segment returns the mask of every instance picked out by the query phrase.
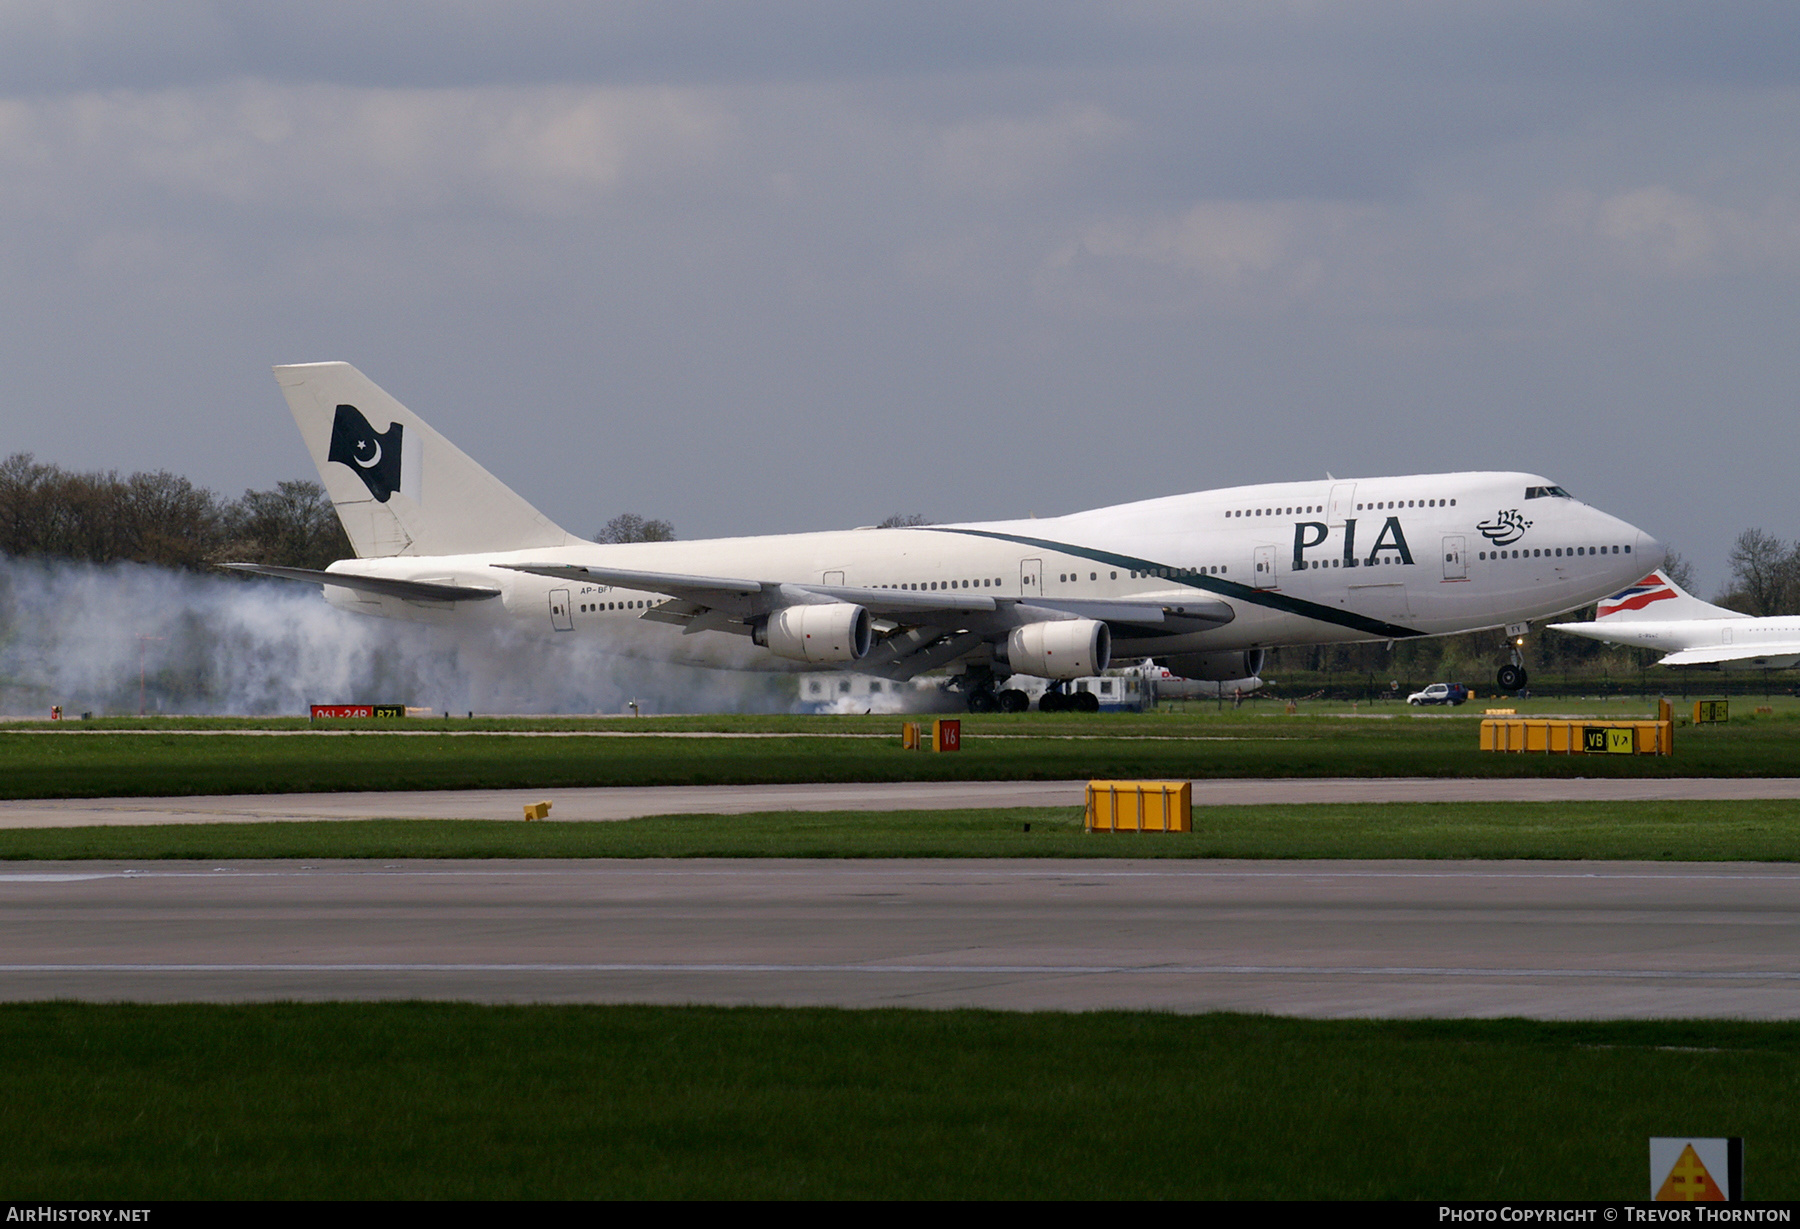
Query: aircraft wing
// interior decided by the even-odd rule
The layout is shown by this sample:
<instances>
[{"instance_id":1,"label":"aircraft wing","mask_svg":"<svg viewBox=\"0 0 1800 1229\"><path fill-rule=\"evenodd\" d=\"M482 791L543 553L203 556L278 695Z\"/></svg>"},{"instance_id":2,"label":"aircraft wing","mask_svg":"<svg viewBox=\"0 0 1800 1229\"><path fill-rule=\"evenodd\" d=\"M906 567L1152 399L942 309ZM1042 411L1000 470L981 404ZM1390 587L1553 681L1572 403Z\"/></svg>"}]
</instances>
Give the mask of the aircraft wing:
<instances>
[{"instance_id":1,"label":"aircraft wing","mask_svg":"<svg viewBox=\"0 0 1800 1229\"><path fill-rule=\"evenodd\" d=\"M751 617L803 602L814 596L861 605L877 617L917 623L919 615L947 613L974 614L994 611L998 605L992 597L933 592L802 584L573 565L533 564L507 564L510 570L568 580L666 594L680 601Z\"/></svg>"},{"instance_id":2,"label":"aircraft wing","mask_svg":"<svg viewBox=\"0 0 1800 1229\"><path fill-rule=\"evenodd\" d=\"M1717 645L1678 651L1661 658L1657 664L1668 666L1682 666L1720 664L1729 662L1765 659L1784 663L1769 668L1785 668L1785 664L1800 657L1800 641L1729 645Z\"/></svg>"},{"instance_id":3,"label":"aircraft wing","mask_svg":"<svg viewBox=\"0 0 1800 1229\"><path fill-rule=\"evenodd\" d=\"M974 617L1002 612L1008 607L1024 607L1066 613L1138 629L1167 625L1170 631L1187 632L1230 623L1236 614L1227 602L1209 599L1169 602L1070 598L1000 598L971 592L888 589L764 581L589 566L530 563L499 565L517 571L554 578L666 594L678 601L737 617L752 617L816 597L860 605L876 617L905 625L954 624ZM677 616L685 621L690 613L678 610Z\"/></svg>"},{"instance_id":4,"label":"aircraft wing","mask_svg":"<svg viewBox=\"0 0 1800 1229\"><path fill-rule=\"evenodd\" d=\"M1226 602L1214 599L1182 599L1175 601L1158 601L1033 597L1019 600L1019 605L1059 611L1116 625L1125 625L1135 632L1147 628L1161 628L1172 634L1183 634L1225 625L1235 619L1235 610Z\"/></svg>"},{"instance_id":5,"label":"aircraft wing","mask_svg":"<svg viewBox=\"0 0 1800 1229\"><path fill-rule=\"evenodd\" d=\"M599 567L531 563L495 565L510 570L569 581L667 594L672 597L705 606L729 608L734 613L756 613L762 606L761 597L770 586L755 580Z\"/></svg>"},{"instance_id":6,"label":"aircraft wing","mask_svg":"<svg viewBox=\"0 0 1800 1229\"><path fill-rule=\"evenodd\" d=\"M442 601L484 600L500 596L500 588L439 582L398 579L280 566L243 563L226 563L218 566L237 572L344 587L349 589L411 600Z\"/></svg>"}]
</instances>

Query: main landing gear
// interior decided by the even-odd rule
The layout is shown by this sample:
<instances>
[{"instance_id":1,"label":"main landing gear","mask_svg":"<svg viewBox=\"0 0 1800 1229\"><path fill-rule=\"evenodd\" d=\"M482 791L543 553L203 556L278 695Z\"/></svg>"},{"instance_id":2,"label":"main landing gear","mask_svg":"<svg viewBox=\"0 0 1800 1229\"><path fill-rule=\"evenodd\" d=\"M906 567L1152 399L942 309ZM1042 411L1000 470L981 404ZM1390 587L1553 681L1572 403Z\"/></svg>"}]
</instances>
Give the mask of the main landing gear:
<instances>
[{"instance_id":1,"label":"main landing gear","mask_svg":"<svg viewBox=\"0 0 1800 1229\"><path fill-rule=\"evenodd\" d=\"M1025 692L1015 689L996 691L990 688L972 692L968 698L968 711L974 714L981 714L997 712L1013 713L1024 712L1029 708L1029 697Z\"/></svg>"},{"instance_id":2,"label":"main landing gear","mask_svg":"<svg viewBox=\"0 0 1800 1229\"><path fill-rule=\"evenodd\" d=\"M1066 684L1057 680L1041 697L1038 705L1040 712L1048 713L1061 712L1073 712L1096 713L1100 710L1098 696L1090 692L1070 692L1065 690Z\"/></svg>"},{"instance_id":3,"label":"main landing gear","mask_svg":"<svg viewBox=\"0 0 1800 1229\"><path fill-rule=\"evenodd\" d=\"M952 686L967 691L967 705L970 713L979 714L998 712L1017 713L1026 711L1030 705L1029 695L1015 688L999 689L998 681L990 668L984 667L970 667L959 679L953 681Z\"/></svg>"},{"instance_id":4,"label":"main landing gear","mask_svg":"<svg viewBox=\"0 0 1800 1229\"><path fill-rule=\"evenodd\" d=\"M987 666L970 668L949 682L949 689L966 693L967 710L973 714L1027 712L1031 706L1030 696L1023 690L1012 687L1001 688L1001 682ZM1084 692L1068 692L1064 681L1053 682L1037 705L1042 712L1099 712L1098 696Z\"/></svg>"}]
</instances>

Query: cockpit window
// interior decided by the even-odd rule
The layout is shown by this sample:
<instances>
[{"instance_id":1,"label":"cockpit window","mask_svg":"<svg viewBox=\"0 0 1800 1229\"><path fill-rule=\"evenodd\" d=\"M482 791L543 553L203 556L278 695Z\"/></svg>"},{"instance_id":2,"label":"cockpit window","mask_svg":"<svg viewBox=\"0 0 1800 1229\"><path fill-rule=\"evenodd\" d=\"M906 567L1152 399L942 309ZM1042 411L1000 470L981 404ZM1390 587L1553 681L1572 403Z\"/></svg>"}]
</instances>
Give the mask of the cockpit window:
<instances>
[{"instance_id":1,"label":"cockpit window","mask_svg":"<svg viewBox=\"0 0 1800 1229\"><path fill-rule=\"evenodd\" d=\"M1567 491L1559 486L1538 486L1526 488L1524 499L1532 499L1549 497L1564 498L1572 498Z\"/></svg>"}]
</instances>

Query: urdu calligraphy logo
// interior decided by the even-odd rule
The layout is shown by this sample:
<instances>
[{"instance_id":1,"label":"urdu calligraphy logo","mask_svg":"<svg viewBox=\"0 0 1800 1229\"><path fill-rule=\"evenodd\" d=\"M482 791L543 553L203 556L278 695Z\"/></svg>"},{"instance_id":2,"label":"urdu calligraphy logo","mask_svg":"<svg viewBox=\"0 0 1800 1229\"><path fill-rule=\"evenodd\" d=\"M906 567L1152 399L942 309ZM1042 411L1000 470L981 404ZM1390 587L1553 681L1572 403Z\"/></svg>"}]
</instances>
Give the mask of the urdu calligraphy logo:
<instances>
[{"instance_id":1,"label":"urdu calligraphy logo","mask_svg":"<svg viewBox=\"0 0 1800 1229\"><path fill-rule=\"evenodd\" d=\"M1519 540L1532 525L1532 521L1525 519L1517 509L1500 510L1493 520L1478 523L1476 527L1481 534L1496 545L1508 545Z\"/></svg>"}]
</instances>

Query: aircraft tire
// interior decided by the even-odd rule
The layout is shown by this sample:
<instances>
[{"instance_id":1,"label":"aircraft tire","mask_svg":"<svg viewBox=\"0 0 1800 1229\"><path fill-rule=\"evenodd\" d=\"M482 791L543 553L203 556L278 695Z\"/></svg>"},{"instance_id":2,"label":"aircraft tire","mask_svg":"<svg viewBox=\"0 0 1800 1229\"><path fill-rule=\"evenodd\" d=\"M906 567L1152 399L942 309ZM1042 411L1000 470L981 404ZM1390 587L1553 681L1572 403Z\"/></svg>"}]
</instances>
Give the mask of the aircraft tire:
<instances>
[{"instance_id":1,"label":"aircraft tire","mask_svg":"<svg viewBox=\"0 0 1800 1229\"><path fill-rule=\"evenodd\" d=\"M1018 713L1028 711L1030 704L1029 696L1024 692L1017 689L1007 689L998 693L997 698L1000 711L1008 713Z\"/></svg>"},{"instance_id":2,"label":"aircraft tire","mask_svg":"<svg viewBox=\"0 0 1800 1229\"><path fill-rule=\"evenodd\" d=\"M968 699L968 709L971 713L980 714L991 713L1001 708L1002 702L992 690L979 690L971 693Z\"/></svg>"},{"instance_id":3,"label":"aircraft tire","mask_svg":"<svg viewBox=\"0 0 1800 1229\"><path fill-rule=\"evenodd\" d=\"M1039 711L1045 713L1054 713L1064 711L1065 707L1064 697L1059 693L1052 691L1047 691L1040 698L1038 703Z\"/></svg>"},{"instance_id":4,"label":"aircraft tire","mask_svg":"<svg viewBox=\"0 0 1800 1229\"><path fill-rule=\"evenodd\" d=\"M1098 696L1088 692L1082 692L1075 700L1075 707L1077 711L1088 713L1097 713L1100 708Z\"/></svg>"},{"instance_id":5,"label":"aircraft tire","mask_svg":"<svg viewBox=\"0 0 1800 1229\"><path fill-rule=\"evenodd\" d=\"M1527 673L1523 668L1509 664L1499 668L1496 675L1497 685L1504 691L1513 691L1523 688L1527 680Z\"/></svg>"}]
</instances>

